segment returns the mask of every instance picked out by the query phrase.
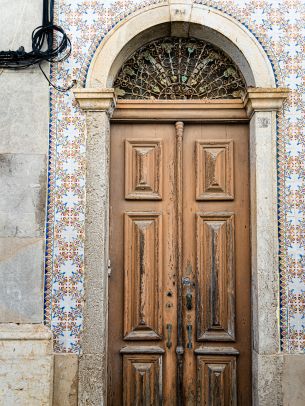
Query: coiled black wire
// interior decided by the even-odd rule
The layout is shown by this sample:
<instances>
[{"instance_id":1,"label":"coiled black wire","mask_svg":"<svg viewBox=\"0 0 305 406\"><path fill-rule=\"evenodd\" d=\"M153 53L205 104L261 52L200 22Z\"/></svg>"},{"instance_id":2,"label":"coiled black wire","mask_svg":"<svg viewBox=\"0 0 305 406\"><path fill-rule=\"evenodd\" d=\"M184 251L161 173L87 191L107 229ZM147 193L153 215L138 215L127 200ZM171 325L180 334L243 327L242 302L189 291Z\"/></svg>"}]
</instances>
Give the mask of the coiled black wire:
<instances>
[{"instance_id":1,"label":"coiled black wire","mask_svg":"<svg viewBox=\"0 0 305 406\"><path fill-rule=\"evenodd\" d=\"M60 26L53 24L53 0L43 0L43 24L32 31L32 51L26 52L22 45L17 51L0 51L0 69L13 69L17 70L21 69L25 69L33 65L38 64L49 84L59 91L64 92L69 90L74 86L75 82L70 86L65 89L52 84L40 65L45 61L52 63L59 63L65 61L71 54L72 49L70 40L64 30Z\"/></svg>"}]
</instances>

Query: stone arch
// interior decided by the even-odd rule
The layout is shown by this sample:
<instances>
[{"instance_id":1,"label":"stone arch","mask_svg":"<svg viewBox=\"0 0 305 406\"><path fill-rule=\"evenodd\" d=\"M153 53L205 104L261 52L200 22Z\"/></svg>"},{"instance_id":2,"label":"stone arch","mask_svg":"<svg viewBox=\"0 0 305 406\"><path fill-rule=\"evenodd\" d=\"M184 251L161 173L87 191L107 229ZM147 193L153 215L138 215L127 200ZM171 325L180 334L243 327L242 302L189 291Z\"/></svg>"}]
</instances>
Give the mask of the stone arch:
<instances>
[{"instance_id":1,"label":"stone arch","mask_svg":"<svg viewBox=\"0 0 305 406\"><path fill-rule=\"evenodd\" d=\"M276 181L276 112L281 109L283 101L287 96L287 90L276 88L275 75L267 55L257 39L238 21L222 12L203 5L193 4L191 0L172 0L168 2L147 7L128 16L114 27L105 37L97 49L89 68L85 88L74 91L80 106L87 114L87 185L85 259L85 302L84 311L83 354L80 361L80 383L79 392L80 404L106 404L107 380L107 306L108 300L107 285L109 266L108 258L109 164L110 119L116 100L112 86L117 73L124 62L135 50L152 40L167 36L193 37L207 41L224 50L240 69L248 85L248 92L243 101L250 120L251 204L251 228L253 296L252 300L253 312L253 404L281 404L281 386L279 368L281 361L279 354L278 303L278 247L276 206L277 202ZM267 383L273 381L272 389Z\"/></svg>"},{"instance_id":2,"label":"stone arch","mask_svg":"<svg viewBox=\"0 0 305 406\"><path fill-rule=\"evenodd\" d=\"M175 4L170 2L170 5L155 5L132 14L116 25L104 38L97 49L90 65L86 81L86 87L93 88L110 88L119 69L125 60L137 49L148 41L167 36L189 36L208 41L226 52L240 69L246 80L248 86L272 88L276 86L275 77L271 63L265 51L254 35L235 19L218 10L199 4L191 5L189 1Z\"/></svg>"}]
</instances>

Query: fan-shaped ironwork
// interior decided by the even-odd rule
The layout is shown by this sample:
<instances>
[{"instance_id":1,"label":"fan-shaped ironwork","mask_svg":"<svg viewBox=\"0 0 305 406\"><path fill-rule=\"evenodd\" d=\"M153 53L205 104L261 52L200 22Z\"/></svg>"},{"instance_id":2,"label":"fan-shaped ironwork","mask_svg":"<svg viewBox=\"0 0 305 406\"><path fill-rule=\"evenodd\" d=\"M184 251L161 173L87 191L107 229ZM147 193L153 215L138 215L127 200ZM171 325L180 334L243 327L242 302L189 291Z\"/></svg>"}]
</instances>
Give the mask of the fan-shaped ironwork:
<instances>
[{"instance_id":1,"label":"fan-shaped ironwork","mask_svg":"<svg viewBox=\"0 0 305 406\"><path fill-rule=\"evenodd\" d=\"M240 71L231 59L222 51L211 44L204 41L191 38L183 38L169 37L153 41L139 49L126 61L119 72L114 84L119 99L146 99L150 100L159 99L226 99L239 98L246 87L245 81Z\"/></svg>"}]
</instances>

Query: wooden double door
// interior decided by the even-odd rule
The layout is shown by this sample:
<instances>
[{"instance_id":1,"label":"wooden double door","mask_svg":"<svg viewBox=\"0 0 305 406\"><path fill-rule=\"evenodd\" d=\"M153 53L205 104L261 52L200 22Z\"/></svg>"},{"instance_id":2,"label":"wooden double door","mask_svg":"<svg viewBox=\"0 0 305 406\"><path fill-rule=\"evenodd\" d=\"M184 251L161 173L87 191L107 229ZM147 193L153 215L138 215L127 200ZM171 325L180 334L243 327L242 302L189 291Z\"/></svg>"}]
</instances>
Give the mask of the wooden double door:
<instances>
[{"instance_id":1,"label":"wooden double door","mask_svg":"<svg viewBox=\"0 0 305 406\"><path fill-rule=\"evenodd\" d=\"M156 121L149 123L113 123L111 129L110 253L112 272L109 281L109 325L108 404L115 406L189 405L246 406L251 405L251 347L249 221L248 125L244 123L164 123Z\"/></svg>"}]
</instances>

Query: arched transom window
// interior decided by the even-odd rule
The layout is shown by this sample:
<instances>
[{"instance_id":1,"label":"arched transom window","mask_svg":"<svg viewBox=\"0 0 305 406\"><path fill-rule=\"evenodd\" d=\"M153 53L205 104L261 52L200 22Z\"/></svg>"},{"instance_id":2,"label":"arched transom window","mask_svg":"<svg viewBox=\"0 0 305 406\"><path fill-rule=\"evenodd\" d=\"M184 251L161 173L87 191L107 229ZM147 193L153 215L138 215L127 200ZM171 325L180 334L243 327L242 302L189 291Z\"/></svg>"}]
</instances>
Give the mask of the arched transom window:
<instances>
[{"instance_id":1,"label":"arched transom window","mask_svg":"<svg viewBox=\"0 0 305 406\"><path fill-rule=\"evenodd\" d=\"M167 99L228 99L239 98L245 89L246 85L244 78L236 65L224 52L210 43L193 38L183 38L169 37L152 41L136 51L122 66L114 83L115 90L119 99L144 99L148 100Z\"/></svg>"}]
</instances>

